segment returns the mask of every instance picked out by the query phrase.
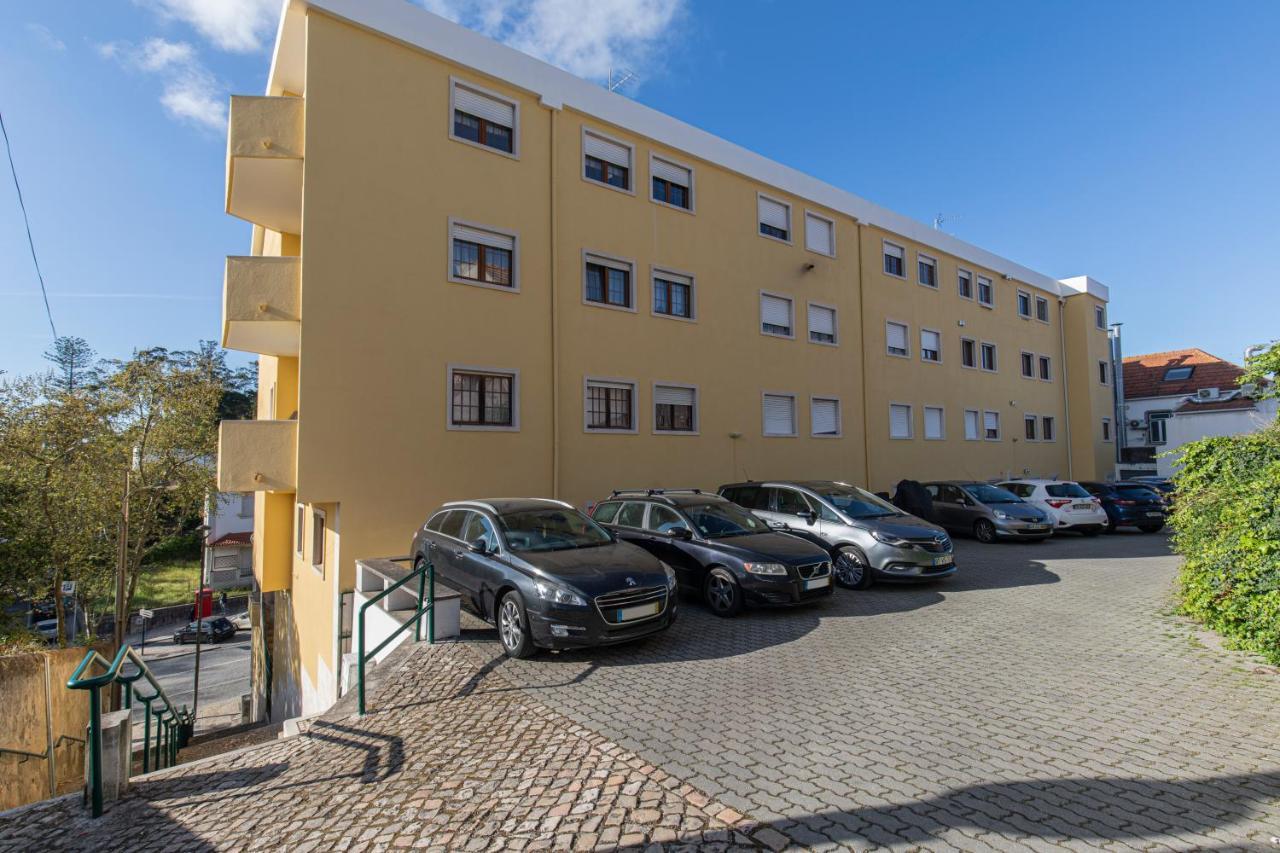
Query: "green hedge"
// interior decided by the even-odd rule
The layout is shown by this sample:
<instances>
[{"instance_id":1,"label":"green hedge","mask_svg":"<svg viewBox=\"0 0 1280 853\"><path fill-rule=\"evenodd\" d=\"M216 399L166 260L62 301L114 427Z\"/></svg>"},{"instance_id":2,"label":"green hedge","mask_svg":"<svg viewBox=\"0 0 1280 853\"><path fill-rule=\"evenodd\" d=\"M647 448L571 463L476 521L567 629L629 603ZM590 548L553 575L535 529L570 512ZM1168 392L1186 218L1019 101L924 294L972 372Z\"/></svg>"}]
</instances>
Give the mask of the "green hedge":
<instances>
[{"instance_id":1,"label":"green hedge","mask_svg":"<svg viewBox=\"0 0 1280 853\"><path fill-rule=\"evenodd\" d=\"M1179 578L1183 611L1225 635L1235 647L1259 653L1273 663L1280 664L1280 424L1248 435L1204 439L1184 446L1173 517L1174 547L1186 558Z\"/></svg>"}]
</instances>

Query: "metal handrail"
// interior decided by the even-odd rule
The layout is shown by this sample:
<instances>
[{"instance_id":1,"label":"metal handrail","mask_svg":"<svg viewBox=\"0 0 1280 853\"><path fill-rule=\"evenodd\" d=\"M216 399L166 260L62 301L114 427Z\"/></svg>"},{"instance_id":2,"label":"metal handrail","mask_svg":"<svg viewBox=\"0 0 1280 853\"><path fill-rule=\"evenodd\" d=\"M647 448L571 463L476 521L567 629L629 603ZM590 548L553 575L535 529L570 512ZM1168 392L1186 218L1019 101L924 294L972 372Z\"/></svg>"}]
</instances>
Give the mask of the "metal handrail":
<instances>
[{"instance_id":1,"label":"metal handrail","mask_svg":"<svg viewBox=\"0 0 1280 853\"><path fill-rule=\"evenodd\" d=\"M187 744L194 720L184 704L180 712L167 695L143 659L129 645L123 645L111 661L95 650L90 650L67 681L68 689L88 690L90 702L90 718L86 758L89 770L89 790L93 818L102 815L102 789L101 688L114 683L121 683L124 708L131 710L134 696L144 704L144 730L143 773L151 770L151 717L156 719L155 768L159 769L176 763L178 750ZM105 667L103 674L89 677L83 674L95 662ZM136 683L144 677L152 692L146 696ZM122 671L127 662L137 669L127 673ZM158 699L163 701L161 707L153 710L151 705Z\"/></svg>"},{"instance_id":2,"label":"metal handrail","mask_svg":"<svg viewBox=\"0 0 1280 853\"><path fill-rule=\"evenodd\" d=\"M366 663L408 628L412 623L415 633L415 642L421 641L421 619L424 612L428 618L428 643L434 644L434 625L435 581L434 564L430 560L362 604L358 614L358 705L360 717L366 714ZM365 652L365 616L368 609L416 578L418 582L418 605L411 619L398 627L371 651Z\"/></svg>"}]
</instances>

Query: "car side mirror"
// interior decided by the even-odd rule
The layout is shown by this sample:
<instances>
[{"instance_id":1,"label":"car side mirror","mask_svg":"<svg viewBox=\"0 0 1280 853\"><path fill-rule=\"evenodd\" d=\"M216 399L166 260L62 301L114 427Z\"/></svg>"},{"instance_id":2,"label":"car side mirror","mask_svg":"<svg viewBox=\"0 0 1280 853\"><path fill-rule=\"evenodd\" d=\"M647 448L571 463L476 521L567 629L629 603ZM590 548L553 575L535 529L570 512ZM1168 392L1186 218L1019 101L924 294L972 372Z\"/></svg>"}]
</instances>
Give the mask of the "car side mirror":
<instances>
[{"instance_id":1,"label":"car side mirror","mask_svg":"<svg viewBox=\"0 0 1280 853\"><path fill-rule=\"evenodd\" d=\"M482 555L489 553L489 549L488 544L485 538L481 537L469 542L469 548L476 553Z\"/></svg>"},{"instance_id":2,"label":"car side mirror","mask_svg":"<svg viewBox=\"0 0 1280 853\"><path fill-rule=\"evenodd\" d=\"M816 522L818 517L816 511L811 510L802 515L802 516L808 525L813 526Z\"/></svg>"},{"instance_id":3,"label":"car side mirror","mask_svg":"<svg viewBox=\"0 0 1280 853\"><path fill-rule=\"evenodd\" d=\"M692 532L688 527L681 526L670 529L669 536L673 539L685 541L691 540L694 537Z\"/></svg>"}]
</instances>

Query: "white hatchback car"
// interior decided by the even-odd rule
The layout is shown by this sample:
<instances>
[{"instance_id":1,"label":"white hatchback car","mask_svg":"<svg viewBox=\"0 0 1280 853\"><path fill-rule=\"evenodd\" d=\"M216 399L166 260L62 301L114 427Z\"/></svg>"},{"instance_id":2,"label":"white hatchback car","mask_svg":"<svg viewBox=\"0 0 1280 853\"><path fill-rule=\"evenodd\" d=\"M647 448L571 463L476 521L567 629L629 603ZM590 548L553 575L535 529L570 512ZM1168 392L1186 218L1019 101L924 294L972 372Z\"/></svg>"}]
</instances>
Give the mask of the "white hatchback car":
<instances>
[{"instance_id":1,"label":"white hatchback car","mask_svg":"<svg viewBox=\"0 0 1280 853\"><path fill-rule=\"evenodd\" d=\"M997 484L1044 510L1053 522L1055 531L1073 531L1089 536L1096 535L1106 528L1108 520L1106 513L1099 501L1077 483L1070 481L1043 479L1018 479Z\"/></svg>"}]
</instances>

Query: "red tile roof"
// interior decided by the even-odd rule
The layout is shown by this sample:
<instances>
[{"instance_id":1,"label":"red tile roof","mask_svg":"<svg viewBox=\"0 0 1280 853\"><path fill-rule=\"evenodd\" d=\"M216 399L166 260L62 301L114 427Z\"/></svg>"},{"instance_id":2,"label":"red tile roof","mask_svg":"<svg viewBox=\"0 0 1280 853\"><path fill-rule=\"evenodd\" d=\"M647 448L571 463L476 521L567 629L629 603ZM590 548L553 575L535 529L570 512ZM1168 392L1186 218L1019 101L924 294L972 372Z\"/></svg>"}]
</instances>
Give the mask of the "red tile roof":
<instances>
[{"instance_id":1,"label":"red tile roof","mask_svg":"<svg viewBox=\"0 0 1280 853\"><path fill-rule=\"evenodd\" d=\"M1244 371L1240 366L1219 358L1197 348L1126 357L1123 361L1124 395L1126 399L1190 395L1202 388L1220 388L1224 393L1238 389L1237 381ZM1191 377L1184 380L1164 381L1166 370L1175 367L1194 367Z\"/></svg>"},{"instance_id":2,"label":"red tile roof","mask_svg":"<svg viewBox=\"0 0 1280 853\"><path fill-rule=\"evenodd\" d=\"M252 532L233 532L225 534L214 541L207 543L211 547L234 546L252 546Z\"/></svg>"},{"instance_id":3,"label":"red tile roof","mask_svg":"<svg viewBox=\"0 0 1280 853\"><path fill-rule=\"evenodd\" d=\"M1174 410L1178 413L1198 413L1237 410L1251 410L1255 408L1255 401L1250 398L1237 397L1229 400L1216 400L1200 402L1190 401L1184 402Z\"/></svg>"}]
</instances>

